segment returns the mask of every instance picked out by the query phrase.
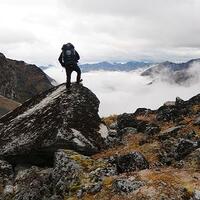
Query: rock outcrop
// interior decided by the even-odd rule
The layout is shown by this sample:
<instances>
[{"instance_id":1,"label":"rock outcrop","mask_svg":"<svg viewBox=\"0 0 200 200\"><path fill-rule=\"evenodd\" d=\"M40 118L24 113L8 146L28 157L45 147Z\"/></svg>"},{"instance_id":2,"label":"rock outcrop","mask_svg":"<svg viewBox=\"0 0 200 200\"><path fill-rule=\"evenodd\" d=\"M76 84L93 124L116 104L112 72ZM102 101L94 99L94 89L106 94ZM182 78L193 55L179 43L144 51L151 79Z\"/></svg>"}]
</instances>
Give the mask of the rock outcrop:
<instances>
[{"instance_id":1,"label":"rock outcrop","mask_svg":"<svg viewBox=\"0 0 200 200\"><path fill-rule=\"evenodd\" d=\"M104 141L108 131L106 126L101 121L98 115L99 100L97 98L91 91L81 85L74 84L71 89L70 93L66 91L65 85L63 84L38 95L27 101L21 106L16 109L12 112L0 119L0 158L7 160L13 164L17 164L25 161L33 164L42 165L52 161L54 153L58 148L73 149L86 155L90 155L95 153L105 146Z\"/></svg>"},{"instance_id":2,"label":"rock outcrop","mask_svg":"<svg viewBox=\"0 0 200 200\"><path fill-rule=\"evenodd\" d=\"M14 100L21 103L39 93L49 89L53 87L47 76L42 70L35 65L29 64L28 64L23 61L12 60L7 58L1 53L0 54L0 95L1 95Z\"/></svg>"},{"instance_id":3,"label":"rock outcrop","mask_svg":"<svg viewBox=\"0 0 200 200\"><path fill-rule=\"evenodd\" d=\"M64 83L34 97L0 119L0 200L53 200L100 199L105 200L110 199L135 200L139 199L158 200L195 200L199 199L200 183L200 129L199 125L200 107L200 94L186 101L177 98L173 104L167 104L156 110L141 108L134 113L115 115L106 118L100 119L98 115L99 100L91 91L81 85L73 84L71 90L66 90Z\"/></svg>"}]
</instances>

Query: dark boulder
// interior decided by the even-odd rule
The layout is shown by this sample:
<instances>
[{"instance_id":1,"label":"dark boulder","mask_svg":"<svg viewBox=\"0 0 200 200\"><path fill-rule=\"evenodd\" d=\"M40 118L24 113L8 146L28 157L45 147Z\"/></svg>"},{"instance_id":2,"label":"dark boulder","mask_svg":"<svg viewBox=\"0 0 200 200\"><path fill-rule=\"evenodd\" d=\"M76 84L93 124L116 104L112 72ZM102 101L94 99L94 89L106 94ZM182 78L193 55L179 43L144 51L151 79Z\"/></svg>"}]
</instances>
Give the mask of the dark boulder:
<instances>
[{"instance_id":1,"label":"dark boulder","mask_svg":"<svg viewBox=\"0 0 200 200\"><path fill-rule=\"evenodd\" d=\"M0 158L5 159L14 164L25 162L38 165L46 165L48 162L49 166L53 160L53 155L56 150L61 148L72 149L78 152L80 152L86 155L90 155L99 151L100 149L105 147L105 139L108 135L108 130L106 126L102 124L98 114L99 101L95 95L88 89L80 85L76 84L72 85L71 92L67 94L64 83L63 84L41 94L27 101L22 105L4 117L0 119L1 126L0 127Z\"/></svg>"},{"instance_id":2,"label":"dark boulder","mask_svg":"<svg viewBox=\"0 0 200 200\"><path fill-rule=\"evenodd\" d=\"M188 100L187 103L189 105L196 105L200 103L200 94L197 95Z\"/></svg>"},{"instance_id":3,"label":"dark boulder","mask_svg":"<svg viewBox=\"0 0 200 200\"><path fill-rule=\"evenodd\" d=\"M124 155L119 156L114 158L112 161L112 163L116 165L118 173L130 172L131 171L140 170L149 168L149 164L145 157L139 152L131 152L131 153Z\"/></svg>"},{"instance_id":4,"label":"dark boulder","mask_svg":"<svg viewBox=\"0 0 200 200\"><path fill-rule=\"evenodd\" d=\"M186 156L196 149L198 148L198 143L196 142L194 142L190 140L185 139L181 139L174 151L174 156L176 160L182 160Z\"/></svg>"},{"instance_id":5,"label":"dark boulder","mask_svg":"<svg viewBox=\"0 0 200 200\"><path fill-rule=\"evenodd\" d=\"M118 126L118 130L121 130L125 128L130 127L137 129L138 132L144 132L148 124L148 122L146 121L136 119L134 114L131 114L125 113L123 114L118 116L117 121Z\"/></svg>"},{"instance_id":6,"label":"dark boulder","mask_svg":"<svg viewBox=\"0 0 200 200\"><path fill-rule=\"evenodd\" d=\"M150 110L152 109L142 108L138 108L135 112L134 114L135 116L142 115L144 116L148 114L152 114L156 111Z\"/></svg>"},{"instance_id":7,"label":"dark boulder","mask_svg":"<svg viewBox=\"0 0 200 200\"><path fill-rule=\"evenodd\" d=\"M188 112L187 108L181 109L176 106L173 105L169 106L164 105L164 106L161 107L157 110L156 115L157 113L156 118L159 121L172 121L177 123L183 120L182 114L183 115L187 115L188 113Z\"/></svg>"},{"instance_id":8,"label":"dark boulder","mask_svg":"<svg viewBox=\"0 0 200 200\"><path fill-rule=\"evenodd\" d=\"M120 114L117 118L117 121L118 127L120 130L127 127L134 127L134 129L137 125L137 124L134 119L134 115L133 114L125 113L121 115Z\"/></svg>"}]
</instances>

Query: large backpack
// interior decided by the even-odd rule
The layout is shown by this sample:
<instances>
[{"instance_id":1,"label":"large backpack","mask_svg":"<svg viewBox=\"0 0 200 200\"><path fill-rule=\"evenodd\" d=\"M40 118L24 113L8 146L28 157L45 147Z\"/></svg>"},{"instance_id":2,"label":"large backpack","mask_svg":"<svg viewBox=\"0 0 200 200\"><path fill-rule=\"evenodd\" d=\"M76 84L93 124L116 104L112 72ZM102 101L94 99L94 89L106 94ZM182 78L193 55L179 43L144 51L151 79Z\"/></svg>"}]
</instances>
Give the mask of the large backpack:
<instances>
[{"instance_id":1,"label":"large backpack","mask_svg":"<svg viewBox=\"0 0 200 200\"><path fill-rule=\"evenodd\" d=\"M65 66L70 65L72 65L76 63L77 62L76 59L76 52L73 45L69 43L64 45L63 44L62 51L62 59L64 63Z\"/></svg>"}]
</instances>

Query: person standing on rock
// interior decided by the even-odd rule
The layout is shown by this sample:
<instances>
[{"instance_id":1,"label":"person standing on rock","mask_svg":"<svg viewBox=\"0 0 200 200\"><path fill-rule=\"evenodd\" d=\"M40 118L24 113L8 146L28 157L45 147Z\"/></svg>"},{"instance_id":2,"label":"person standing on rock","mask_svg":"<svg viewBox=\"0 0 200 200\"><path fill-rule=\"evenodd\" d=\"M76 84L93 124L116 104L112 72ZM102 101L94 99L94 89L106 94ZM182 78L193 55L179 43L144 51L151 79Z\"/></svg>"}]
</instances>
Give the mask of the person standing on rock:
<instances>
[{"instance_id":1,"label":"person standing on rock","mask_svg":"<svg viewBox=\"0 0 200 200\"><path fill-rule=\"evenodd\" d=\"M81 76L81 71L77 63L80 58L79 54L78 53L75 49L73 45L74 44L69 43L62 45L62 51L58 59L62 67L64 67L66 71L66 75L67 79L66 84L66 88L70 88L71 82L71 75L73 71L75 71L77 72L77 76L76 83L78 83L78 84L82 81Z\"/></svg>"}]
</instances>

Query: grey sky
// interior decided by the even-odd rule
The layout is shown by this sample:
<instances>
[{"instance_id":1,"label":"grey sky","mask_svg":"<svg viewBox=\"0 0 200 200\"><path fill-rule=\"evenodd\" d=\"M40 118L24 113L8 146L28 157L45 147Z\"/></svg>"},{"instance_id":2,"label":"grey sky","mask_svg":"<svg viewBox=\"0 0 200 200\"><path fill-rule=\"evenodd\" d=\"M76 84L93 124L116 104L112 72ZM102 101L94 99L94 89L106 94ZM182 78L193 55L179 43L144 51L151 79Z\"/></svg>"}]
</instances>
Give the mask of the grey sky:
<instances>
[{"instance_id":1,"label":"grey sky","mask_svg":"<svg viewBox=\"0 0 200 200\"><path fill-rule=\"evenodd\" d=\"M97 0L15 0L0 0L0 6L1 8L0 17L2 21L0 28L0 52L5 53L8 57L25 60L25 61L38 64L57 64L57 59L62 44L69 41L74 43L81 56L81 62L91 62L107 60L114 61L139 60L151 60L160 61L164 60L183 61L193 58L200 57L200 1L198 0Z\"/></svg>"}]
</instances>

